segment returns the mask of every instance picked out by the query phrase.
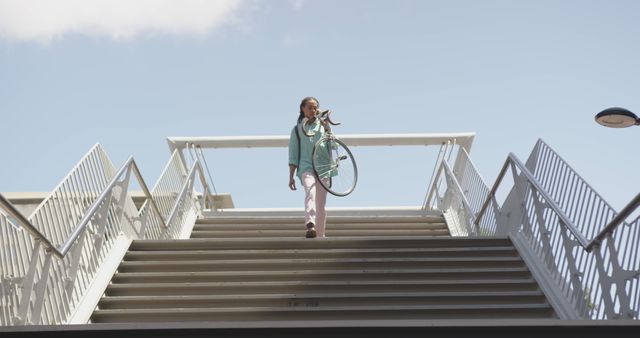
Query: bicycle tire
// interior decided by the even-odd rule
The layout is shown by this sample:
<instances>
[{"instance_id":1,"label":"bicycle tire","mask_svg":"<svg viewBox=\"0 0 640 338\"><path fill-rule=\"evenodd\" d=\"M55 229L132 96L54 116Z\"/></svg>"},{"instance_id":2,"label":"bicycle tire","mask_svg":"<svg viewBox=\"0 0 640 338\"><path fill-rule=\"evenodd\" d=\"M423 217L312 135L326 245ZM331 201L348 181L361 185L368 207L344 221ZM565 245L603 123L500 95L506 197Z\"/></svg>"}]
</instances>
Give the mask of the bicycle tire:
<instances>
[{"instance_id":1,"label":"bicycle tire","mask_svg":"<svg viewBox=\"0 0 640 338\"><path fill-rule=\"evenodd\" d=\"M357 183L358 175L358 171L356 163L352 153L348 147L340 140L334 137L323 137L317 141L313 148L312 155L312 164L314 173L320 184L330 193L336 196L347 196L354 190Z\"/></svg>"}]
</instances>

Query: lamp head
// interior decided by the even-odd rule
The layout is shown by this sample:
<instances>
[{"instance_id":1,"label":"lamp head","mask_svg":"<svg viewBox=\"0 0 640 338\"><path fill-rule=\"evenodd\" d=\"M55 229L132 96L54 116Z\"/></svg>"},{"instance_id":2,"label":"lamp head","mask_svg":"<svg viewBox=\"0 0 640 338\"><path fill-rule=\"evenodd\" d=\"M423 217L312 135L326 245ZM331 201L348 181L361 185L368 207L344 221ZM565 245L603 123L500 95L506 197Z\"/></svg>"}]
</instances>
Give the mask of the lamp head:
<instances>
[{"instance_id":1,"label":"lamp head","mask_svg":"<svg viewBox=\"0 0 640 338\"><path fill-rule=\"evenodd\" d=\"M629 127L635 125L640 125L640 118L630 111L626 109L617 107L613 107L604 110L597 114L595 117L596 122L604 126L614 128L622 128Z\"/></svg>"}]
</instances>

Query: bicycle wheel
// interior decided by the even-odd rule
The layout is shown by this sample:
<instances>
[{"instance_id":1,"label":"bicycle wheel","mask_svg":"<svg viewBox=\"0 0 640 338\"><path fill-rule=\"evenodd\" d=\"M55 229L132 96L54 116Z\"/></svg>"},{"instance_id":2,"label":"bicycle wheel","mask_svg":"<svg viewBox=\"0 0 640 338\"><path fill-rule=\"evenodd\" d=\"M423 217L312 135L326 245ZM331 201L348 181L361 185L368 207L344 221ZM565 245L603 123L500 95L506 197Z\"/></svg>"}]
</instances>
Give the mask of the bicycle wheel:
<instances>
[{"instance_id":1,"label":"bicycle wheel","mask_svg":"<svg viewBox=\"0 0 640 338\"><path fill-rule=\"evenodd\" d=\"M351 193L354 189L356 185L358 176L357 168L355 160L351 152L343 142L333 137L322 137L314 146L312 154L312 158L313 170L321 185L330 193L337 196L345 196Z\"/></svg>"}]
</instances>

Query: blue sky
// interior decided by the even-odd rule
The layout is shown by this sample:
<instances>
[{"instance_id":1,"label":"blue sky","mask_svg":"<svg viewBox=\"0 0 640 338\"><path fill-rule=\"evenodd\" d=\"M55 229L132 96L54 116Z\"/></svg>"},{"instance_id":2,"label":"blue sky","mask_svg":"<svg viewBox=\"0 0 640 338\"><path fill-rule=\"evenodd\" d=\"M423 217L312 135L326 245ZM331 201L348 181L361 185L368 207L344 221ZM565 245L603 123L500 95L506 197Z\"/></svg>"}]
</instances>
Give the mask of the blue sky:
<instances>
[{"instance_id":1,"label":"blue sky","mask_svg":"<svg viewBox=\"0 0 640 338\"><path fill-rule=\"evenodd\" d=\"M336 134L477 132L472 155L484 179L492 184L509 151L525 160L537 139L542 138L564 157L618 211L638 192L640 128L606 129L593 122L594 114L610 106L622 106L640 115L640 1L353 1L169 1L109 2L93 0L94 8L63 0L54 8L33 7L35 1L0 1L0 135L3 162L0 166L0 191L50 191L92 145L101 142L117 167L132 154L151 186L169 158L166 136L287 135L295 120L300 99L308 94L319 98L321 107L331 108L343 125L335 129ZM405 148L355 148L362 176L358 189L350 197L330 199L329 206L366 205L420 205L434 165L435 148L413 147ZM207 156L218 192L231 192L237 207L301 206L303 193L287 191L286 149L207 150Z\"/></svg>"}]
</instances>

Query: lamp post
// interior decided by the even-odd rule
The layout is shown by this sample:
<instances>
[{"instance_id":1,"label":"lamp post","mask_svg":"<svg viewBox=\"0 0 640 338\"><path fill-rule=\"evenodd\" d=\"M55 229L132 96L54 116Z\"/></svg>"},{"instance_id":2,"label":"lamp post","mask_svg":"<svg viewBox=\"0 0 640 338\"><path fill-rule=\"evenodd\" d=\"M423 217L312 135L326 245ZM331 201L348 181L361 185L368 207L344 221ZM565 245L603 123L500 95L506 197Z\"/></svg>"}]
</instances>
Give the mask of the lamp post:
<instances>
[{"instance_id":1,"label":"lamp post","mask_svg":"<svg viewBox=\"0 0 640 338\"><path fill-rule=\"evenodd\" d=\"M604 110L597 114L595 117L596 122L604 126L614 128L623 128L632 126L636 125L636 126L640 125L640 118L630 111L626 109L617 107L613 107Z\"/></svg>"}]
</instances>

